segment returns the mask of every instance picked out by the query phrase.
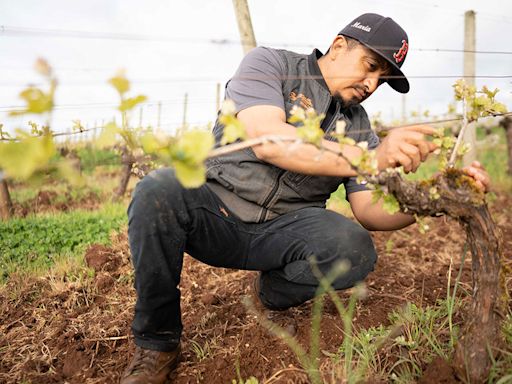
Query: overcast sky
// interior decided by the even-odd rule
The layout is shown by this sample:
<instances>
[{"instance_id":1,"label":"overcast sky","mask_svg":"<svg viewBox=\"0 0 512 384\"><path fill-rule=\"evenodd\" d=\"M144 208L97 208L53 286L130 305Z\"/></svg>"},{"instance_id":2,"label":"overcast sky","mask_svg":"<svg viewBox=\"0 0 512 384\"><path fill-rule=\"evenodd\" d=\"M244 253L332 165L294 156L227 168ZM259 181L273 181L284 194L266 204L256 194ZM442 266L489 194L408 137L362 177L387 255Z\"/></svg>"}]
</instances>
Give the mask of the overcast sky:
<instances>
[{"instance_id":1,"label":"overcast sky","mask_svg":"<svg viewBox=\"0 0 512 384\"><path fill-rule=\"evenodd\" d=\"M190 1L138 0L0 0L0 121L10 129L25 125L28 118L9 119L6 112L10 107L22 105L17 93L29 83L42 83L32 67L37 57L45 57L54 68L60 82L56 99L57 107L52 120L54 130L65 130L75 118L91 125L113 117L118 96L105 81L123 67L133 82L132 94L146 94L150 99L143 109L143 124L157 125L157 102L162 101L161 125L168 130L178 127L183 118L183 97L187 92L189 103L187 119L191 124L202 124L215 119L216 84L226 82L236 69L243 55L231 0ZM464 11L476 10L477 50L512 52L512 2L503 0L471 1L366 0L350 1L318 0L314 1L248 0L257 44L308 53L316 46L324 52L339 30L361 13L373 12L392 17L408 32L411 47L402 70L410 77L411 89L405 100L408 112L419 108L439 114L444 112L452 98L451 85L456 79L426 78L421 76L457 76L463 74L463 55L459 52L435 52L430 49L463 49ZM380 111L386 119L401 118L402 97L384 84L364 105L371 116ZM512 54L483 54L477 54L477 76L512 76ZM501 88L499 99L512 109L512 77L499 79L477 78L477 84ZM133 122L140 120L138 112Z\"/></svg>"}]
</instances>

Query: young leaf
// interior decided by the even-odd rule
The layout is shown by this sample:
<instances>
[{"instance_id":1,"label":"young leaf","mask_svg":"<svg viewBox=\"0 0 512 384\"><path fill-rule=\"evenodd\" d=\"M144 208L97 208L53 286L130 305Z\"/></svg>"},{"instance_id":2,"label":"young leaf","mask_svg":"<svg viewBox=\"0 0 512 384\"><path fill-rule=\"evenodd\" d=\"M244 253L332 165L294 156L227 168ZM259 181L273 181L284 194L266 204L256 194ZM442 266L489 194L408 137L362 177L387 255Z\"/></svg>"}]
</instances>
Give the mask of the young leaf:
<instances>
[{"instance_id":1,"label":"young leaf","mask_svg":"<svg viewBox=\"0 0 512 384\"><path fill-rule=\"evenodd\" d=\"M118 92L121 96L122 95L128 91L129 91L130 87L130 83L125 76L124 72L120 71L117 75L107 81L118 91Z\"/></svg>"},{"instance_id":2,"label":"young leaf","mask_svg":"<svg viewBox=\"0 0 512 384\"><path fill-rule=\"evenodd\" d=\"M225 145L234 142L239 139L246 139L247 135L244 127L242 123L233 115L220 115L219 120L224 126L223 136L221 140L221 145Z\"/></svg>"},{"instance_id":3,"label":"young leaf","mask_svg":"<svg viewBox=\"0 0 512 384\"><path fill-rule=\"evenodd\" d=\"M173 149L178 159L185 160L188 164L195 165L202 163L206 158L214 145L214 138L212 133L207 131L193 130L184 133L178 140Z\"/></svg>"},{"instance_id":4,"label":"young leaf","mask_svg":"<svg viewBox=\"0 0 512 384\"><path fill-rule=\"evenodd\" d=\"M40 114L51 111L53 107L53 93L46 93L40 89L35 87L29 87L22 91L19 96L25 101L26 105L25 110L16 110L9 113L10 116L16 116L26 114Z\"/></svg>"},{"instance_id":5,"label":"young leaf","mask_svg":"<svg viewBox=\"0 0 512 384\"><path fill-rule=\"evenodd\" d=\"M147 99L147 97L143 95L139 95L137 96L132 98L128 98L123 100L118 108L121 112L127 111L132 109L139 104L145 102Z\"/></svg>"},{"instance_id":6,"label":"young leaf","mask_svg":"<svg viewBox=\"0 0 512 384\"><path fill-rule=\"evenodd\" d=\"M54 142L50 134L42 137L32 137L28 136L23 138L16 142L0 143L0 167L8 176L25 180L31 177L37 171L45 168L50 160L56 153Z\"/></svg>"},{"instance_id":7,"label":"young leaf","mask_svg":"<svg viewBox=\"0 0 512 384\"><path fill-rule=\"evenodd\" d=\"M400 207L398 202L394 196L390 194L386 194L383 198L383 208L386 212L390 214L394 214L400 211Z\"/></svg>"},{"instance_id":8,"label":"young leaf","mask_svg":"<svg viewBox=\"0 0 512 384\"><path fill-rule=\"evenodd\" d=\"M52 74L52 69L51 67L46 60L42 58L38 58L35 63L34 68L40 75L50 78Z\"/></svg>"},{"instance_id":9,"label":"young leaf","mask_svg":"<svg viewBox=\"0 0 512 384\"><path fill-rule=\"evenodd\" d=\"M172 164L175 170L177 178L180 182L185 188L198 188L206 182L206 168L201 164L190 164L184 161L175 160Z\"/></svg>"},{"instance_id":10,"label":"young leaf","mask_svg":"<svg viewBox=\"0 0 512 384\"><path fill-rule=\"evenodd\" d=\"M114 122L110 122L104 126L102 131L99 137L96 142L96 145L100 148L104 148L112 146L117 143L117 135L121 133L121 129Z\"/></svg>"},{"instance_id":11,"label":"young leaf","mask_svg":"<svg viewBox=\"0 0 512 384\"><path fill-rule=\"evenodd\" d=\"M315 126L307 124L309 125L304 125L298 128L297 129L297 136L303 140L304 142L313 144L317 146L320 146L324 133L320 127Z\"/></svg>"}]
</instances>

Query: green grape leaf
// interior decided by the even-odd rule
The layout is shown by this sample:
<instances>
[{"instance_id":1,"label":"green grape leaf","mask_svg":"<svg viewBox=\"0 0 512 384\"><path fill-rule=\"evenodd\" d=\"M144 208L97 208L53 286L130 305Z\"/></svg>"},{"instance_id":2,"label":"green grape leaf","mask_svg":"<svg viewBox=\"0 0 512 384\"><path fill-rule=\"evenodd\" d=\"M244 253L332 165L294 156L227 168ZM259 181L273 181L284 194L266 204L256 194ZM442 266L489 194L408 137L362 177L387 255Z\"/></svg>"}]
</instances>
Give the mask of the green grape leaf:
<instances>
[{"instance_id":1,"label":"green grape leaf","mask_svg":"<svg viewBox=\"0 0 512 384\"><path fill-rule=\"evenodd\" d=\"M299 115L291 115L288 119L288 123L292 124L301 123L304 121L304 118Z\"/></svg>"},{"instance_id":2,"label":"green grape leaf","mask_svg":"<svg viewBox=\"0 0 512 384\"><path fill-rule=\"evenodd\" d=\"M491 104L492 104L490 99L488 97L484 96L477 96L479 97L475 97L473 101L473 108L477 108L485 110L486 109L488 109Z\"/></svg>"},{"instance_id":3,"label":"green grape leaf","mask_svg":"<svg viewBox=\"0 0 512 384\"><path fill-rule=\"evenodd\" d=\"M372 204L376 204L379 200L383 198L385 194L383 190L379 187L373 191L372 192Z\"/></svg>"},{"instance_id":4,"label":"green grape leaf","mask_svg":"<svg viewBox=\"0 0 512 384\"><path fill-rule=\"evenodd\" d=\"M144 152L147 153L156 153L160 154L160 153L162 149L162 145L158 139L156 138L154 134L148 132L140 137L140 143Z\"/></svg>"},{"instance_id":5,"label":"green grape leaf","mask_svg":"<svg viewBox=\"0 0 512 384\"><path fill-rule=\"evenodd\" d=\"M239 139L246 139L247 135L244 127L242 123L233 115L221 115L219 120L224 126L223 136L221 140L221 145L225 145L234 142Z\"/></svg>"},{"instance_id":6,"label":"green grape leaf","mask_svg":"<svg viewBox=\"0 0 512 384\"><path fill-rule=\"evenodd\" d=\"M347 137L340 137L342 138L338 138L338 140L339 144L344 145L350 145L352 146L356 144L355 140L351 138Z\"/></svg>"},{"instance_id":7,"label":"green grape leaf","mask_svg":"<svg viewBox=\"0 0 512 384\"><path fill-rule=\"evenodd\" d=\"M184 161L174 160L172 163L176 173L176 176L180 183L186 188L198 188L206 182L206 168L201 164L190 164Z\"/></svg>"},{"instance_id":8,"label":"green grape leaf","mask_svg":"<svg viewBox=\"0 0 512 384\"><path fill-rule=\"evenodd\" d=\"M20 140L16 142L0 143L0 168L4 170L9 177L26 180L32 176L37 171L45 168L51 159L56 153L55 145L50 134L42 137L32 137L28 136L20 138Z\"/></svg>"},{"instance_id":9,"label":"green grape leaf","mask_svg":"<svg viewBox=\"0 0 512 384\"><path fill-rule=\"evenodd\" d=\"M306 113L304 109L295 105L294 105L290 111L290 117L287 121L291 123L302 122L306 119Z\"/></svg>"},{"instance_id":10,"label":"green grape leaf","mask_svg":"<svg viewBox=\"0 0 512 384\"><path fill-rule=\"evenodd\" d=\"M53 93L46 93L40 89L35 87L29 87L21 92L19 96L25 101L26 105L25 109L12 111L8 114L11 116L16 116L26 114L40 114L48 112L52 110L53 106Z\"/></svg>"},{"instance_id":11,"label":"green grape leaf","mask_svg":"<svg viewBox=\"0 0 512 384\"><path fill-rule=\"evenodd\" d=\"M143 95L138 95L138 96L131 98L129 98L122 100L120 106L117 108L122 112L127 111L132 109L139 104L145 102L147 99L147 97Z\"/></svg>"},{"instance_id":12,"label":"green grape leaf","mask_svg":"<svg viewBox=\"0 0 512 384\"><path fill-rule=\"evenodd\" d=\"M297 136L305 142L313 144L317 146L320 146L324 134L323 130L319 127L308 124L297 128Z\"/></svg>"},{"instance_id":13,"label":"green grape leaf","mask_svg":"<svg viewBox=\"0 0 512 384\"><path fill-rule=\"evenodd\" d=\"M496 102L491 105L490 110L494 113L507 113L507 108L504 103Z\"/></svg>"},{"instance_id":14,"label":"green grape leaf","mask_svg":"<svg viewBox=\"0 0 512 384\"><path fill-rule=\"evenodd\" d=\"M390 214L394 214L400 211L400 207L398 202L395 197L391 194L385 194L383 197L383 208L386 212Z\"/></svg>"},{"instance_id":15,"label":"green grape leaf","mask_svg":"<svg viewBox=\"0 0 512 384\"><path fill-rule=\"evenodd\" d=\"M186 161L188 164L195 165L202 163L207 157L214 145L214 138L212 133L208 131L194 130L186 132L179 138L174 146L173 151L177 159Z\"/></svg>"},{"instance_id":16,"label":"green grape leaf","mask_svg":"<svg viewBox=\"0 0 512 384\"><path fill-rule=\"evenodd\" d=\"M482 88L481 92L485 94L485 95L491 99L493 99L499 91L499 89L497 88L494 89L494 91L489 90L487 86L484 85Z\"/></svg>"},{"instance_id":17,"label":"green grape leaf","mask_svg":"<svg viewBox=\"0 0 512 384\"><path fill-rule=\"evenodd\" d=\"M185 132L171 148L171 152L172 164L175 169L177 178L184 187L189 188L196 188L202 185L206 180L206 170L203 163L209 154L214 145L214 138L212 133L208 131L193 130Z\"/></svg>"},{"instance_id":18,"label":"green grape leaf","mask_svg":"<svg viewBox=\"0 0 512 384\"><path fill-rule=\"evenodd\" d=\"M130 87L130 83L125 76L123 72L119 72L117 75L112 78L111 78L107 81L117 90L120 95L122 95L128 91L129 91Z\"/></svg>"},{"instance_id":19,"label":"green grape leaf","mask_svg":"<svg viewBox=\"0 0 512 384\"><path fill-rule=\"evenodd\" d=\"M100 148L104 148L112 146L117 143L117 135L121 133L122 130L118 127L116 123L110 122L103 127L101 133L96 141L96 145Z\"/></svg>"}]
</instances>

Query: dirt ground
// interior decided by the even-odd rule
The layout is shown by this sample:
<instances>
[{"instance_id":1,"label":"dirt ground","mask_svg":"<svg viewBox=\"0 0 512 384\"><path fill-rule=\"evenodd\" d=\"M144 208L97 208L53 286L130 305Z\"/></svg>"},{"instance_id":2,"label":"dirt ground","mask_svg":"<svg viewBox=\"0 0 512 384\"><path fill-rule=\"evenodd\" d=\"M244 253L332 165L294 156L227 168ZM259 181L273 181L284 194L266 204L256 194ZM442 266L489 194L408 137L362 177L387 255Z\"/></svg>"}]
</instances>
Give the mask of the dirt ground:
<instances>
[{"instance_id":1,"label":"dirt ground","mask_svg":"<svg viewBox=\"0 0 512 384\"><path fill-rule=\"evenodd\" d=\"M23 203L13 202L14 217L25 217L31 214L54 212L67 212L75 209L92 210L98 209L104 198L97 193L91 191L77 199L72 198L71 194L67 192L61 195L54 191L42 190L33 198L25 201Z\"/></svg>"},{"instance_id":2,"label":"dirt ground","mask_svg":"<svg viewBox=\"0 0 512 384\"><path fill-rule=\"evenodd\" d=\"M56 272L37 278L13 276L5 287L0 288L0 383L112 383L118 380L134 349L129 330L135 298L126 234L119 234L109 247L97 245L90 247L85 255L86 263L96 271L94 277L71 271L64 276ZM308 383L307 378L294 355L284 342L269 333L243 305L242 299L250 293L250 284L256 273L213 268L186 257L182 277L182 306L184 330L182 348L182 360L173 378L176 383L228 383L237 378L237 367L244 380L251 375L266 383ZM429 220L431 230L422 236L416 226L392 233L381 232L372 234L380 257L376 269L366 280L367 296L358 303L354 320L355 327L359 329L389 324L388 314L410 302L424 307L446 297L447 274L451 255L458 269L465 237L464 233L455 222L441 218ZM342 343L342 325L333 303L327 298L321 328L321 350L334 353ZM283 325L292 324L297 328L296 337L305 348L309 345L312 302L274 316L271 320ZM492 207L495 219L503 232L505 256L508 264L512 259L512 198L499 194ZM422 383L455 383L450 367L440 358L424 368ZM470 264L467 260L461 282L469 290L471 279ZM327 367L329 359L323 355L322 366ZM340 291L340 295L345 301L350 295Z\"/></svg>"}]
</instances>

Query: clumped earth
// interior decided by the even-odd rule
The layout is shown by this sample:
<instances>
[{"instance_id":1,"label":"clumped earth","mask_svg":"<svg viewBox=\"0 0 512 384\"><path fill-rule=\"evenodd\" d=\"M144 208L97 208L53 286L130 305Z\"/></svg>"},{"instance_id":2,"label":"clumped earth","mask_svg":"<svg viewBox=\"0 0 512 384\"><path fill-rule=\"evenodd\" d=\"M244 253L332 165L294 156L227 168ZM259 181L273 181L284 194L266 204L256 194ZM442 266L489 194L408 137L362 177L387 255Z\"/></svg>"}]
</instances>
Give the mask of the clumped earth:
<instances>
[{"instance_id":1,"label":"clumped earth","mask_svg":"<svg viewBox=\"0 0 512 384\"><path fill-rule=\"evenodd\" d=\"M66 192L62 194L49 190L40 190L36 196L21 203L17 202L13 202L14 217L25 217L31 214L54 212L67 212L75 209L94 210L99 208L104 201L104 198L94 191L89 191L83 195L74 199L70 192Z\"/></svg>"},{"instance_id":2,"label":"clumped earth","mask_svg":"<svg viewBox=\"0 0 512 384\"><path fill-rule=\"evenodd\" d=\"M64 274L54 271L43 277L12 276L7 284L0 288L0 383L112 383L118 380L134 349L130 327L135 296L126 235L122 233L114 237L111 246L93 245L85 253L85 263L95 274L83 268L72 269ZM186 256L182 275L183 353L182 361L173 377L175 383L229 383L239 375L245 379L253 375L262 383L308 383L307 376L288 346L260 325L255 317L241 302L249 294L254 272L212 268ZM393 233L373 233L374 240L380 256L376 269L366 280L367 294L357 305L354 321L356 330L390 324L389 314L411 301L420 307L434 305L437 299L445 298L450 257L454 257L454 274L460 265L465 234L455 222L442 218L429 220L432 229L423 236L415 226ZM326 354L336 352L343 341L342 323L332 302L326 299L321 328L322 370L329 370L329 359ZM271 320L282 325L293 324L297 330L296 338L306 349L309 344L312 302L273 316ZM503 233L506 263L512 264L512 224L510 220L512 198L500 195L491 208ZM439 357L423 368L421 383L452 383L457 382L448 363ZM466 260L461 280L462 287L469 290L471 286L470 260ZM346 302L350 293L340 292L340 297ZM462 315L456 315L456 323L463 321ZM367 382L386 382L375 378Z\"/></svg>"}]
</instances>

